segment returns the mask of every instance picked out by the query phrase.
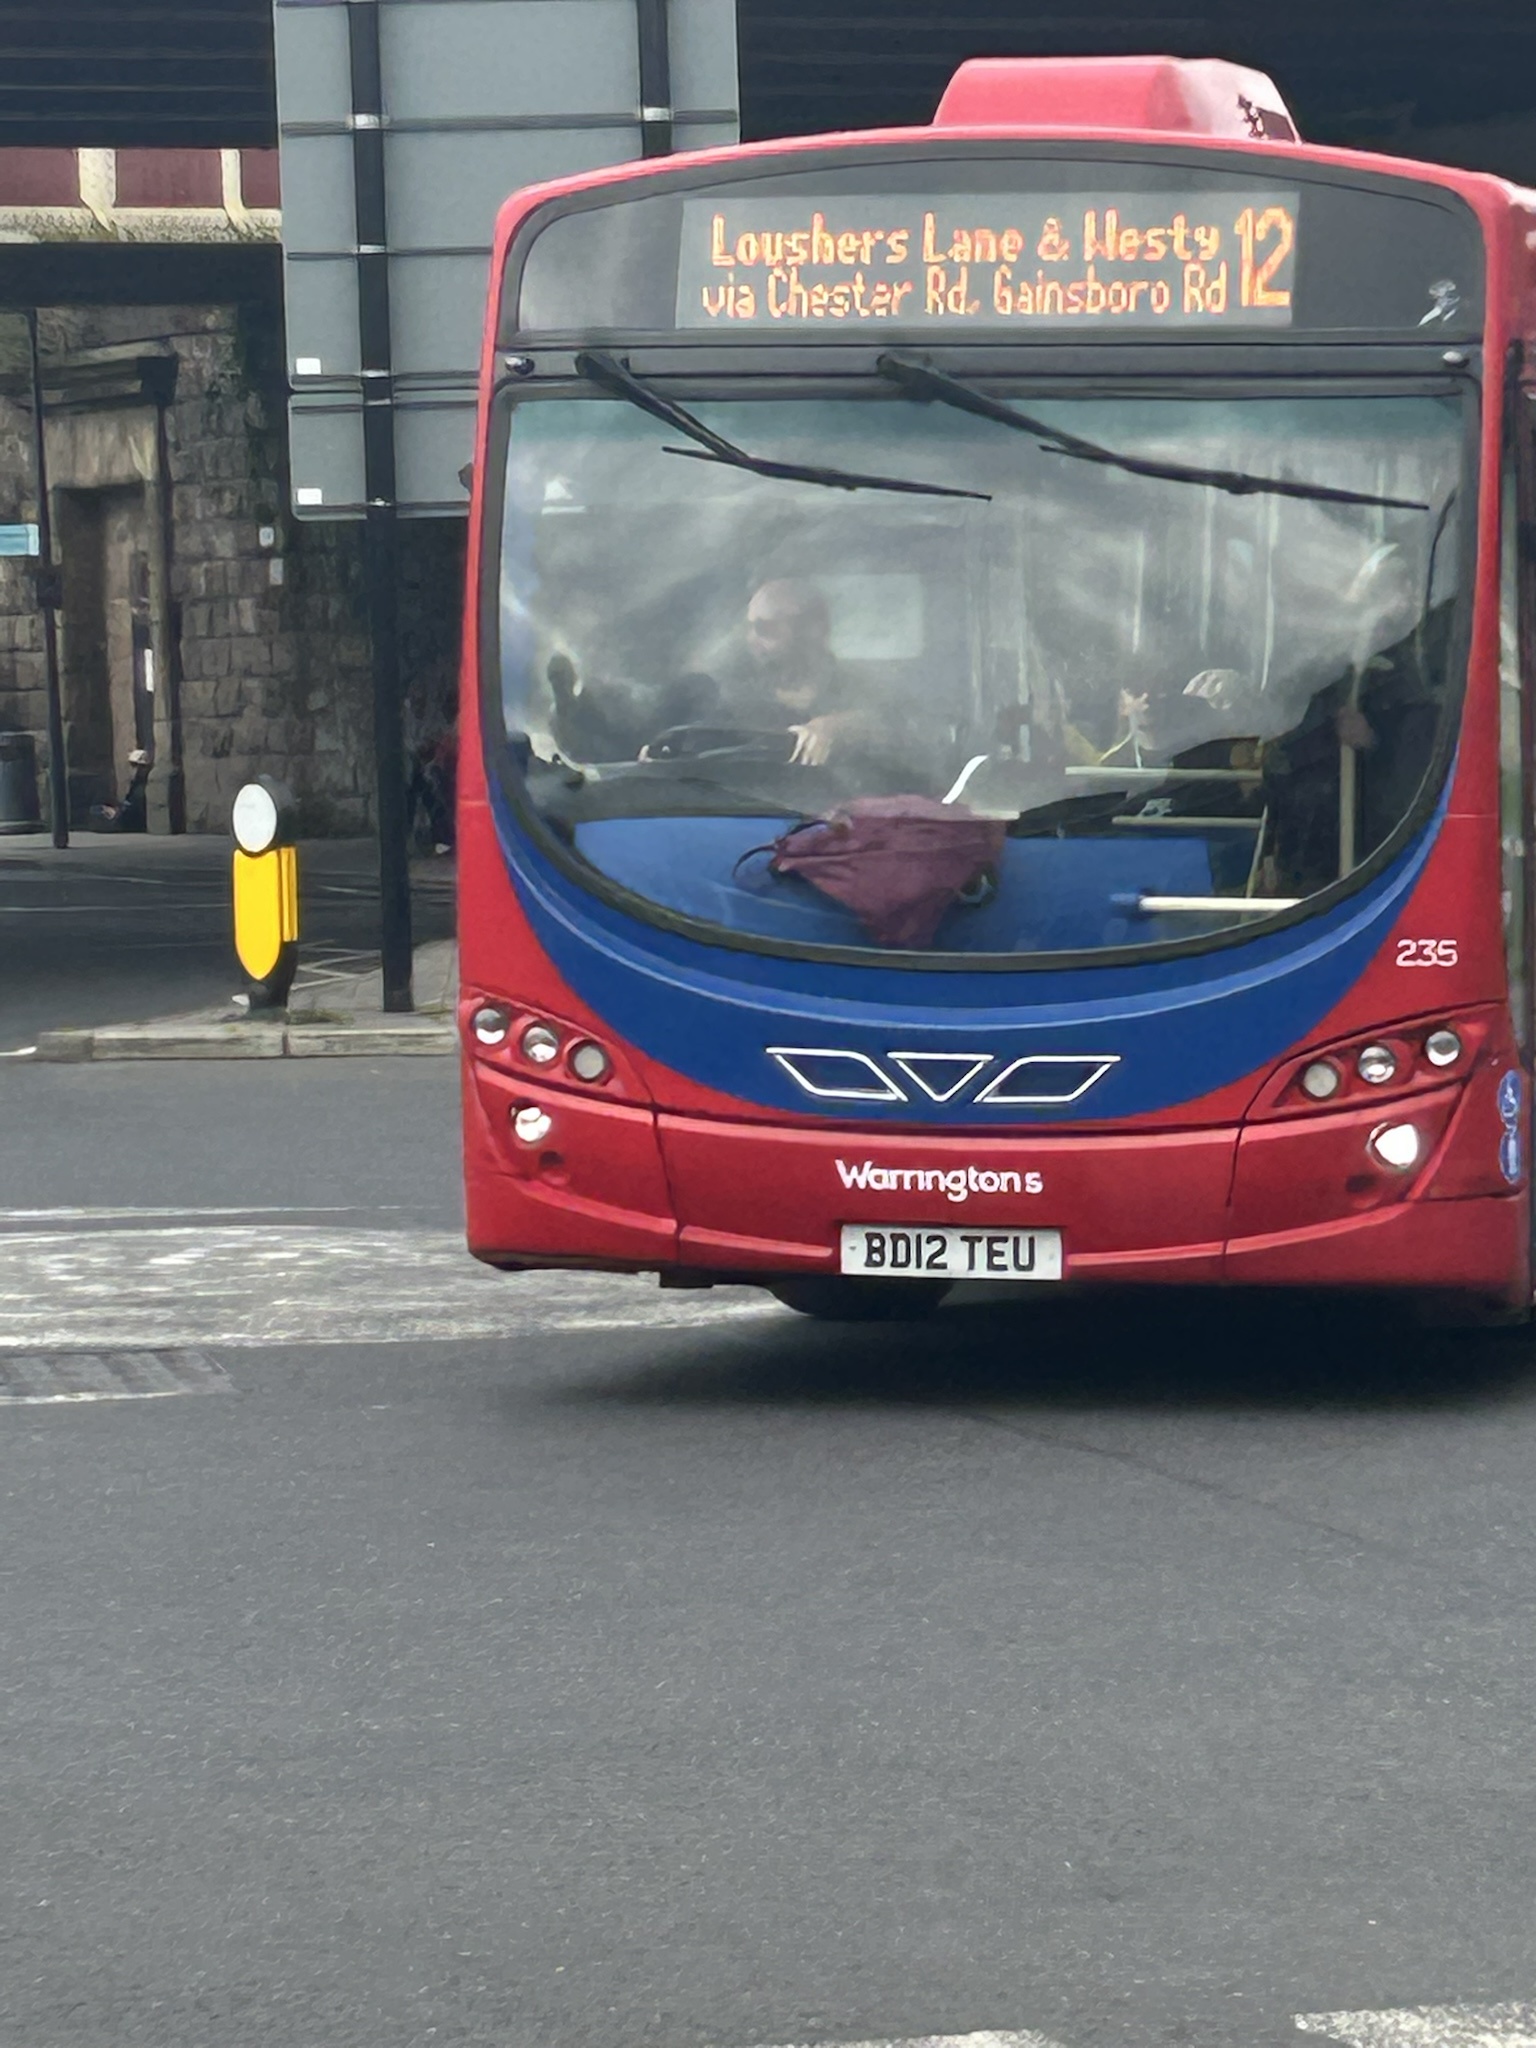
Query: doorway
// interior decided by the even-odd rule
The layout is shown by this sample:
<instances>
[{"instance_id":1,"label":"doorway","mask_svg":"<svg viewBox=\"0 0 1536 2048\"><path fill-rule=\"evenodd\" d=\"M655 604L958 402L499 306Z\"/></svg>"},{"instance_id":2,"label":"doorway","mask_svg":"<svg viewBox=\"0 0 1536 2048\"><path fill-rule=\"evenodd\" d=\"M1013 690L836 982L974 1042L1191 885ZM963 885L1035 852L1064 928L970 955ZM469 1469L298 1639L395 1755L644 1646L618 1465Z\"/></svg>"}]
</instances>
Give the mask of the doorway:
<instances>
[{"instance_id":1,"label":"doorway","mask_svg":"<svg viewBox=\"0 0 1536 2048\"><path fill-rule=\"evenodd\" d=\"M155 676L152 646L147 506L142 486L64 491L57 494L62 582L61 680L69 766L69 800L72 823L85 823L93 805L117 803L128 784L130 754L137 749L153 753Z\"/></svg>"}]
</instances>

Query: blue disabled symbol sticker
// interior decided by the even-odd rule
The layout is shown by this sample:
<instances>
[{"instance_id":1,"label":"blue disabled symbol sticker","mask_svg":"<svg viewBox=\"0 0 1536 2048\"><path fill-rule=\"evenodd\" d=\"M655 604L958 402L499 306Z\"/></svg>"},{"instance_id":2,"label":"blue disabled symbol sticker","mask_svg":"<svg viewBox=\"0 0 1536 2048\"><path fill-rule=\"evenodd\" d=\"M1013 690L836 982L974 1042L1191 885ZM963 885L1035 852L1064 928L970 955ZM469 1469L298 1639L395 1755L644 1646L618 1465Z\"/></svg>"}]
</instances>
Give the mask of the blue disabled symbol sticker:
<instances>
[{"instance_id":1,"label":"blue disabled symbol sticker","mask_svg":"<svg viewBox=\"0 0 1536 2048\"><path fill-rule=\"evenodd\" d=\"M1518 1183L1521 1176L1521 1148L1518 1130L1512 1127L1505 1129L1501 1139L1499 1151L1499 1162L1504 1178L1512 1185Z\"/></svg>"},{"instance_id":2,"label":"blue disabled symbol sticker","mask_svg":"<svg viewBox=\"0 0 1536 2048\"><path fill-rule=\"evenodd\" d=\"M1509 1070L1502 1078L1499 1085L1497 1103L1500 1119L1508 1126L1512 1126L1518 1121L1523 1097L1523 1082L1521 1073L1517 1070Z\"/></svg>"}]
</instances>

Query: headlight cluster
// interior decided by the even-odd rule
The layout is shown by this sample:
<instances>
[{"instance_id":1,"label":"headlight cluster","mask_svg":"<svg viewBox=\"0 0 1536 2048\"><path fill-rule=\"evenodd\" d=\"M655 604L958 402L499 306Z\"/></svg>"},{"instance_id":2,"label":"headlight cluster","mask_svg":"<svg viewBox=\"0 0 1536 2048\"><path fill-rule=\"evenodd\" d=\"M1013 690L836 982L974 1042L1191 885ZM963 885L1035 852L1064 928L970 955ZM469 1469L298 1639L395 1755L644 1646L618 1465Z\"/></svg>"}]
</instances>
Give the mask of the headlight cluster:
<instances>
[{"instance_id":1,"label":"headlight cluster","mask_svg":"<svg viewBox=\"0 0 1536 2048\"><path fill-rule=\"evenodd\" d=\"M588 1086L598 1086L609 1078L614 1068L610 1055L596 1040L570 1028L536 1016L517 1022L511 1009L502 1004L487 1001L469 1013L468 1032L475 1045L490 1050L505 1048L511 1053L513 1066L520 1064L552 1076L559 1066L568 1077Z\"/></svg>"},{"instance_id":2,"label":"headlight cluster","mask_svg":"<svg viewBox=\"0 0 1536 2048\"><path fill-rule=\"evenodd\" d=\"M1350 1146L1363 1143L1366 1161L1374 1170L1378 1186L1382 1174L1405 1181L1425 1166L1446 1123L1446 1092L1476 1073L1496 1020L1491 1008L1451 1019L1430 1016L1317 1048L1274 1073L1246 1115L1249 1122L1305 1121L1320 1112L1346 1112ZM1369 1109L1381 1097L1381 1119L1362 1120L1358 1113ZM1432 1093L1422 1117L1415 1117L1416 1099Z\"/></svg>"},{"instance_id":3,"label":"headlight cluster","mask_svg":"<svg viewBox=\"0 0 1536 2048\"><path fill-rule=\"evenodd\" d=\"M1282 1092L1281 1101L1294 1087L1295 1095L1316 1104L1357 1100L1370 1091L1451 1077L1456 1067L1466 1064L1464 1037L1451 1024L1438 1024L1400 1034L1395 1032L1339 1048L1306 1061Z\"/></svg>"}]
</instances>

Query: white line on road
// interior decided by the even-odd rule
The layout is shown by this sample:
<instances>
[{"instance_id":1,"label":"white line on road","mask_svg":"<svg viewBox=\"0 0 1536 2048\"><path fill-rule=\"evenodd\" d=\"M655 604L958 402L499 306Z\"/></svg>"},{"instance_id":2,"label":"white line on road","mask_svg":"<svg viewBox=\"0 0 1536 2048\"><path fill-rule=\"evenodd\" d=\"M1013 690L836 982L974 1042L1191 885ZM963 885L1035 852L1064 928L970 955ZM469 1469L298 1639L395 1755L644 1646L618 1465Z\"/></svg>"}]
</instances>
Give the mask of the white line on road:
<instances>
[{"instance_id":1,"label":"white line on road","mask_svg":"<svg viewBox=\"0 0 1536 2048\"><path fill-rule=\"evenodd\" d=\"M757 1290L735 1288L682 1295L658 1291L654 1278L559 1272L501 1274L472 1261L458 1233L255 1222L243 1225L0 1232L0 1349L47 1352L518 1338L530 1332L703 1328L789 1314Z\"/></svg>"},{"instance_id":2,"label":"white line on road","mask_svg":"<svg viewBox=\"0 0 1536 2048\"><path fill-rule=\"evenodd\" d=\"M893 2038L825 2044L794 2043L778 2044L778 2048L1059 2048L1050 2037L1036 2031L1015 2031L1005 2032L981 2031L967 2034Z\"/></svg>"},{"instance_id":3,"label":"white line on road","mask_svg":"<svg viewBox=\"0 0 1536 2048\"><path fill-rule=\"evenodd\" d=\"M0 1209L0 1224L15 1222L64 1224L85 1221L177 1220L191 1222L207 1218L255 1218L273 1216L376 1215L399 1213L406 1205L310 1205L290 1204L216 1207L140 1207L136 1206L62 1207Z\"/></svg>"},{"instance_id":4,"label":"white line on road","mask_svg":"<svg viewBox=\"0 0 1536 2048\"><path fill-rule=\"evenodd\" d=\"M39 916L52 918L69 915L108 915L119 917L139 909L145 914L164 915L169 912L193 911L224 914L228 908L223 897L209 899L196 899L170 903L158 902L142 906L125 906L121 903L107 904L74 903L66 904L0 904L0 916Z\"/></svg>"},{"instance_id":5,"label":"white line on road","mask_svg":"<svg viewBox=\"0 0 1536 2048\"><path fill-rule=\"evenodd\" d=\"M1536 2048L1536 2003L1507 2002L1482 2005L1452 2005L1296 2015L1296 2027L1357 2048Z\"/></svg>"}]
</instances>

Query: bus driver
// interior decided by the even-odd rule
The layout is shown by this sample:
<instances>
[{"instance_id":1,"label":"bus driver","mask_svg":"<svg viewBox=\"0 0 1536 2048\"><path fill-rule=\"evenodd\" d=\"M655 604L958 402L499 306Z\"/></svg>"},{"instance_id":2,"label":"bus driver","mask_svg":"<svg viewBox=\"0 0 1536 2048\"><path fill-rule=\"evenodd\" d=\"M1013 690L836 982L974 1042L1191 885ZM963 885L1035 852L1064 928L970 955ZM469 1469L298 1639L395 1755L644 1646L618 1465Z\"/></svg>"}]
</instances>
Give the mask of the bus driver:
<instances>
[{"instance_id":1,"label":"bus driver","mask_svg":"<svg viewBox=\"0 0 1536 2048\"><path fill-rule=\"evenodd\" d=\"M778 578L761 583L748 602L745 636L751 670L739 700L746 722L767 727L786 724L796 740L790 761L811 766L825 765L841 742L868 726L867 716L850 703L851 687L831 647L831 616L824 593L812 581Z\"/></svg>"}]
</instances>

